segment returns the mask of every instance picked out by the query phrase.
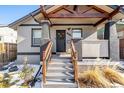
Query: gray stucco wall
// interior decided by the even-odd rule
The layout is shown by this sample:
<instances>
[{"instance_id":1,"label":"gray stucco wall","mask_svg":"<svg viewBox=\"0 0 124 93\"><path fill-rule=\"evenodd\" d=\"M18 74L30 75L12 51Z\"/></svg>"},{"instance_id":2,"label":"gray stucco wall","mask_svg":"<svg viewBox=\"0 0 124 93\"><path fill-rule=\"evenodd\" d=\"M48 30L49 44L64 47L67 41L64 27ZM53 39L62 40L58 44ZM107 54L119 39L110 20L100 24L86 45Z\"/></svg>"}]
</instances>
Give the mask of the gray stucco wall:
<instances>
[{"instance_id":1,"label":"gray stucco wall","mask_svg":"<svg viewBox=\"0 0 124 93\"><path fill-rule=\"evenodd\" d=\"M17 29L17 33L18 37L17 35L18 40L16 41L18 41L17 46L17 53L19 53L19 55L17 55L17 63L22 63L24 59L24 56L27 56L28 58L28 62L30 63L34 63L39 64L40 62L40 55L37 54L40 53L40 47L31 47L31 32L32 28L41 28L41 26L19 26ZM38 24L32 20L29 21L24 24ZM27 53L27 55L22 55L25 53ZM35 53L34 55L32 54ZM30 56L29 54L30 52Z\"/></svg>"},{"instance_id":2,"label":"gray stucco wall","mask_svg":"<svg viewBox=\"0 0 124 93\"><path fill-rule=\"evenodd\" d=\"M70 40L72 39L71 34L72 36L72 31L68 30L69 28L73 29L71 28L81 28L82 29L83 37L84 40L97 40L97 34L96 29L98 28L91 26L53 26L50 28L51 38L53 42L53 46L52 51L55 52L56 52L56 30L65 30L66 32L66 52L69 52L70 50Z\"/></svg>"},{"instance_id":3,"label":"gray stucco wall","mask_svg":"<svg viewBox=\"0 0 124 93\"><path fill-rule=\"evenodd\" d=\"M40 64L40 55L18 55L17 58L17 64L22 64L24 61L24 57L26 56L28 60L27 62L30 64Z\"/></svg>"},{"instance_id":4,"label":"gray stucco wall","mask_svg":"<svg viewBox=\"0 0 124 93\"><path fill-rule=\"evenodd\" d=\"M18 30L18 39L21 39L18 42L17 48L17 52L20 53L26 52L29 53L36 53L33 55L34 54L30 55L18 55L17 57L17 61L18 63L22 63L24 58L22 57L27 56L30 63L38 63L39 65L40 59L40 55L37 54L40 53L40 48L38 47L31 47L31 29L34 28L43 28L40 26L19 26L17 30ZM97 27L89 26L53 26L51 27L50 28L50 33L51 37L50 35L52 42L53 40L53 45L52 52L56 52L56 30L66 30L66 52L69 53L70 51L70 40L72 39L71 35L72 37L72 31L68 29L79 28L83 29L82 30L83 41L84 40L98 40L97 37ZM30 20L25 23L26 24L38 24L35 21L31 20ZM81 53L80 49L81 51L81 49L79 46L78 48Z\"/></svg>"},{"instance_id":5,"label":"gray stucco wall","mask_svg":"<svg viewBox=\"0 0 124 93\"><path fill-rule=\"evenodd\" d=\"M120 57L119 53L120 55L119 50L119 40L117 31L115 22L112 22L110 26L110 30L109 28L110 32L110 57L112 61L119 61Z\"/></svg>"}]
</instances>

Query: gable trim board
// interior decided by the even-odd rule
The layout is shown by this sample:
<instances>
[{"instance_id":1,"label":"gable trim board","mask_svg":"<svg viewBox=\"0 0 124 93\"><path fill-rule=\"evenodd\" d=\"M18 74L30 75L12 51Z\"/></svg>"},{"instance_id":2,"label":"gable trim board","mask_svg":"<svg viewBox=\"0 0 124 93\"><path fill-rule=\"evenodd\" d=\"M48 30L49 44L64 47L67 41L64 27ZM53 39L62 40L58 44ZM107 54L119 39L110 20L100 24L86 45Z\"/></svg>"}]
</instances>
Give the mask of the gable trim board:
<instances>
[{"instance_id":1,"label":"gable trim board","mask_svg":"<svg viewBox=\"0 0 124 93\"><path fill-rule=\"evenodd\" d=\"M22 25L18 25L21 26L41 26L41 24L20 24Z\"/></svg>"},{"instance_id":2,"label":"gable trim board","mask_svg":"<svg viewBox=\"0 0 124 93\"><path fill-rule=\"evenodd\" d=\"M23 17L13 22L8 25L10 27L12 27L18 24L19 25L23 23L23 21L27 20L28 19L33 17L31 16L35 16L40 13L41 13L41 9L39 8L37 9ZM46 8L44 9L48 9L52 7L54 5L45 5L44 7Z\"/></svg>"},{"instance_id":3,"label":"gable trim board","mask_svg":"<svg viewBox=\"0 0 124 93\"><path fill-rule=\"evenodd\" d=\"M87 24L89 23L81 24L75 24L69 23L71 24L52 24L52 26L94 26L94 24ZM22 25L18 25L21 26L41 26L41 24L20 24Z\"/></svg>"}]
</instances>

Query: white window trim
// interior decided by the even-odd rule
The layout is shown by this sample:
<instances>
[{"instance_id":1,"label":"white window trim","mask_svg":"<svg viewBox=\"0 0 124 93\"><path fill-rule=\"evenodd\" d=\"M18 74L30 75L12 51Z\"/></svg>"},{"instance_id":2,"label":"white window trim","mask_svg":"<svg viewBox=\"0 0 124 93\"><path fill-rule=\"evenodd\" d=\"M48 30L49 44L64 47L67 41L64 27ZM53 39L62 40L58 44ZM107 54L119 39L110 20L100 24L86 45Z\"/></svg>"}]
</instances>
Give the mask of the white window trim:
<instances>
[{"instance_id":1,"label":"white window trim","mask_svg":"<svg viewBox=\"0 0 124 93\"><path fill-rule=\"evenodd\" d=\"M37 30L41 31L41 35L42 35L42 28L32 28L31 35L31 46L34 47L40 47L40 44L34 44L33 40L34 38L34 32L33 31ZM41 39L43 37L39 38Z\"/></svg>"},{"instance_id":2,"label":"white window trim","mask_svg":"<svg viewBox=\"0 0 124 93\"><path fill-rule=\"evenodd\" d=\"M72 31L72 38L75 39L82 39L82 28L73 28ZM80 37L73 37L73 32L74 30L79 30L80 32ZM76 32L77 31L75 31L75 32Z\"/></svg>"}]
</instances>

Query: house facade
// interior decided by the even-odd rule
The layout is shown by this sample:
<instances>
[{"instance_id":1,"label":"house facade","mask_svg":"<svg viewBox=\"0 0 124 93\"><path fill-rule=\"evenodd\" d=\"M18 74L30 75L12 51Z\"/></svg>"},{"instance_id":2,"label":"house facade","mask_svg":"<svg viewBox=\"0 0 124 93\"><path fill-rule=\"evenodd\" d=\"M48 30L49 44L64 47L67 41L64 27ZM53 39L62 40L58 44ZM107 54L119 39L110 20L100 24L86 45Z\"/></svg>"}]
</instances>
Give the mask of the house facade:
<instances>
[{"instance_id":1,"label":"house facade","mask_svg":"<svg viewBox=\"0 0 124 93\"><path fill-rule=\"evenodd\" d=\"M16 60L17 48L16 49L17 45L17 32L16 31L12 29L7 26L3 25L0 25L0 65L4 65L10 63L8 62L15 61Z\"/></svg>"},{"instance_id":2,"label":"house facade","mask_svg":"<svg viewBox=\"0 0 124 93\"><path fill-rule=\"evenodd\" d=\"M12 43L16 44L17 38L17 32L10 28L6 26L2 25L0 25L0 42L8 43Z\"/></svg>"},{"instance_id":3,"label":"house facade","mask_svg":"<svg viewBox=\"0 0 124 93\"><path fill-rule=\"evenodd\" d=\"M29 63L40 63L41 57L41 53L44 48L42 47L50 40L53 42L52 53L58 53L63 52L70 53L70 41L73 40L75 44L76 48L78 52L78 59L81 60L87 58L97 58L97 57L110 59L114 61L119 61L120 59L119 44L118 32L117 34L116 23L117 21L124 18L124 15L121 10L120 12L121 6L117 6L97 5L53 5L49 6L41 6L41 8L36 10L22 18L8 25L13 29L17 30L18 37L17 46L17 62L19 63L23 63L25 55L26 57L27 55ZM99 30L104 27L106 29L102 32L104 33L99 33Z\"/></svg>"}]
</instances>

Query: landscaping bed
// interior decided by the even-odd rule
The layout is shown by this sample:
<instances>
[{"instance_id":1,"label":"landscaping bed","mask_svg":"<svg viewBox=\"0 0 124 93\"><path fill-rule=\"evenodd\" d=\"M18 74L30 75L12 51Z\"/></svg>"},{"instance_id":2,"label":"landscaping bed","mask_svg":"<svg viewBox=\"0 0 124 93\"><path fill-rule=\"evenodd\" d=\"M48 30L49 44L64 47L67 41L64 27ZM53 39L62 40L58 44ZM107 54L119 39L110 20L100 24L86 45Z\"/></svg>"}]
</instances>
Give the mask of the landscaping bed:
<instances>
[{"instance_id":1,"label":"landscaping bed","mask_svg":"<svg viewBox=\"0 0 124 93\"><path fill-rule=\"evenodd\" d=\"M122 63L115 65L112 65L114 66L108 64L108 65L84 65L84 67L88 67L84 69L86 70L84 70L83 65L82 68L83 68L82 71L79 72L79 78L78 80L80 89L81 88L124 88L124 64L120 64Z\"/></svg>"},{"instance_id":2,"label":"landscaping bed","mask_svg":"<svg viewBox=\"0 0 124 93\"><path fill-rule=\"evenodd\" d=\"M25 78L23 78L25 74L23 73L22 72L24 68L24 65L16 65L12 64L14 65L10 66L14 68L7 68L8 65L11 65L9 64L7 65L4 67L8 69L4 69L0 71L0 79L1 77L0 84L0 88L31 88L30 84L29 83L25 83L26 79L25 81ZM30 79L34 80L33 79L36 74L38 70L40 65L27 64L28 67L33 69L32 73L31 74L32 78ZM38 78L38 79L33 87L34 88L41 88L41 74L39 74L37 78ZM30 74L25 77L28 77L29 79L30 76Z\"/></svg>"}]
</instances>

